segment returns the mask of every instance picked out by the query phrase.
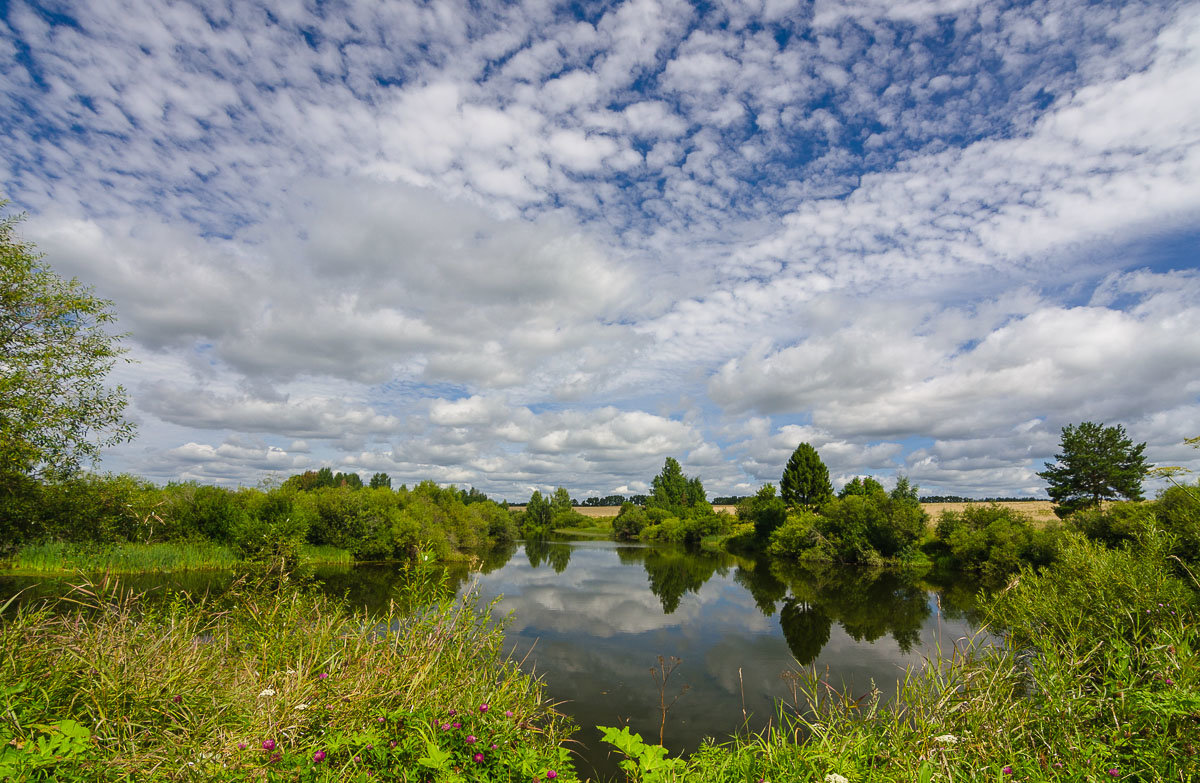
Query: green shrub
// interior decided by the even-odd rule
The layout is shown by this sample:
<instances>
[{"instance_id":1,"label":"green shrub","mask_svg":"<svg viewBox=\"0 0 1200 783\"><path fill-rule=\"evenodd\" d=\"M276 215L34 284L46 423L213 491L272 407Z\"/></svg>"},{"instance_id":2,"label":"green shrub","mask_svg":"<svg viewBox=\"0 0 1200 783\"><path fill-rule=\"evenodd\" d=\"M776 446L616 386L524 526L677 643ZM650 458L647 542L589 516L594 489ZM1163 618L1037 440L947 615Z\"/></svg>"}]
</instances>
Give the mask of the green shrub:
<instances>
[{"instance_id":1,"label":"green shrub","mask_svg":"<svg viewBox=\"0 0 1200 783\"><path fill-rule=\"evenodd\" d=\"M817 525L818 530L829 542L838 559L862 564L877 563L883 558L895 557L921 537L928 517L918 503L906 498L890 498L875 481L868 480L863 491L843 492L844 496L829 502L820 509L820 519Z\"/></svg>"},{"instance_id":2,"label":"green shrub","mask_svg":"<svg viewBox=\"0 0 1200 783\"><path fill-rule=\"evenodd\" d=\"M1138 502L1114 502L1103 508L1091 507L1079 510L1068 517L1069 523L1091 540L1095 540L1110 546L1118 546L1138 540L1153 524L1154 511L1153 504Z\"/></svg>"},{"instance_id":3,"label":"green shrub","mask_svg":"<svg viewBox=\"0 0 1200 783\"><path fill-rule=\"evenodd\" d=\"M767 550L773 556L785 558L798 559L815 548L819 548L824 538L818 531L818 525L822 519L816 514L809 511L799 511L787 515L786 522L771 533Z\"/></svg>"},{"instance_id":4,"label":"green shrub","mask_svg":"<svg viewBox=\"0 0 1200 783\"><path fill-rule=\"evenodd\" d=\"M631 503L627 502L622 504L620 511L615 519L612 526L614 539L626 541L637 540L643 529L649 524L646 513L642 508Z\"/></svg>"},{"instance_id":5,"label":"green shrub","mask_svg":"<svg viewBox=\"0 0 1200 783\"><path fill-rule=\"evenodd\" d=\"M1041 567L1055 560L1061 536L1061 530L1055 525L1035 530L1026 516L1013 509L995 504L972 504L960 512L944 511L935 527L935 540L950 557L952 566L961 570L981 572L989 580L998 579L1016 571L1024 564Z\"/></svg>"}]
</instances>

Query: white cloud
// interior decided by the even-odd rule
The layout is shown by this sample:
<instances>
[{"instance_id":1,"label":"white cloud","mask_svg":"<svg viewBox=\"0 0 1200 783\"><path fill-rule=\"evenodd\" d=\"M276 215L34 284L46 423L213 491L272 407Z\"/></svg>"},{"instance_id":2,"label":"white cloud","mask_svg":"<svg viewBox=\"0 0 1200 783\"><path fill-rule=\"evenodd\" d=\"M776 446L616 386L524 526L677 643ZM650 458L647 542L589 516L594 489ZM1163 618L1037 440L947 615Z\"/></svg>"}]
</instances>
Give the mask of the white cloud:
<instances>
[{"instance_id":1,"label":"white cloud","mask_svg":"<svg viewBox=\"0 0 1200 783\"><path fill-rule=\"evenodd\" d=\"M352 6L333 13L302 5L210 9L119 0L65 9L77 22L61 25L22 2L10 4L0 34L0 188L33 215L23 228L57 267L112 298L139 365L118 368L144 427L141 444L115 452L118 466L252 483L256 471L334 464L480 485L502 494L559 484L601 492L644 485L667 455L684 458L720 492L774 479L798 437L817 442L837 476L903 470L950 491L1025 492L1063 422L1092 417L1144 428L1153 453L1175 457L1197 406L1196 214L1200 214L1200 25L1191 7L1135 2L1101 8L1062 0L1004 6L956 0L716 4L644 0L583 12L541 3Z\"/></svg>"}]
</instances>

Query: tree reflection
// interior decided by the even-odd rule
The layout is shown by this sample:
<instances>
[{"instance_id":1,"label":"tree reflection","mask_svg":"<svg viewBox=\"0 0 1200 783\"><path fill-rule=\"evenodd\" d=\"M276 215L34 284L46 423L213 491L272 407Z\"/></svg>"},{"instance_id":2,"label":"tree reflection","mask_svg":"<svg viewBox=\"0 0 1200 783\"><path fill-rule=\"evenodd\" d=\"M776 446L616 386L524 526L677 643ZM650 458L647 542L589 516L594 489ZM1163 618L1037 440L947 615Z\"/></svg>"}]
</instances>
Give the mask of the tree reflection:
<instances>
[{"instance_id":1,"label":"tree reflection","mask_svg":"<svg viewBox=\"0 0 1200 783\"><path fill-rule=\"evenodd\" d=\"M921 627L931 614L928 594L924 586L908 575L894 571L838 566L829 566L805 569L776 562L772 564L772 573L789 586L792 596L785 605L810 607L833 621L837 621L851 638L860 642L874 642L890 633L905 654L919 643ZM798 658L797 646L808 656L811 647L793 640L786 626L783 631ZM789 619L785 621L781 611L781 624L787 622L793 626L792 634L800 633L797 615L801 609L794 608ZM812 623L819 633L822 629L815 618L807 618L805 622ZM827 628L821 646L829 640Z\"/></svg>"},{"instance_id":2,"label":"tree reflection","mask_svg":"<svg viewBox=\"0 0 1200 783\"><path fill-rule=\"evenodd\" d=\"M518 548L516 541L500 542L481 553L478 570L483 574L488 574L504 567L515 554Z\"/></svg>"},{"instance_id":3,"label":"tree reflection","mask_svg":"<svg viewBox=\"0 0 1200 783\"><path fill-rule=\"evenodd\" d=\"M780 614L780 623L784 637L793 656L800 665L806 665L814 661L830 638L832 619L818 608L790 597L785 601Z\"/></svg>"},{"instance_id":4,"label":"tree reflection","mask_svg":"<svg viewBox=\"0 0 1200 783\"><path fill-rule=\"evenodd\" d=\"M651 591L659 598L665 614L672 614L678 607L681 599L687 591L698 592L700 588L722 565L722 559L709 553L685 551L681 549L655 548L648 551L643 564L647 574Z\"/></svg>"},{"instance_id":5,"label":"tree reflection","mask_svg":"<svg viewBox=\"0 0 1200 783\"><path fill-rule=\"evenodd\" d=\"M544 538L532 538L525 541L525 553L531 566L536 569L544 563L548 564L556 573L562 573L569 564L572 552L569 544L551 541Z\"/></svg>"},{"instance_id":6,"label":"tree reflection","mask_svg":"<svg viewBox=\"0 0 1200 783\"><path fill-rule=\"evenodd\" d=\"M739 565L734 574L734 581L748 590L762 614L769 617L775 614L778 602L786 598L788 593L788 586L772 573L769 560L764 557L753 562L750 568Z\"/></svg>"}]
</instances>

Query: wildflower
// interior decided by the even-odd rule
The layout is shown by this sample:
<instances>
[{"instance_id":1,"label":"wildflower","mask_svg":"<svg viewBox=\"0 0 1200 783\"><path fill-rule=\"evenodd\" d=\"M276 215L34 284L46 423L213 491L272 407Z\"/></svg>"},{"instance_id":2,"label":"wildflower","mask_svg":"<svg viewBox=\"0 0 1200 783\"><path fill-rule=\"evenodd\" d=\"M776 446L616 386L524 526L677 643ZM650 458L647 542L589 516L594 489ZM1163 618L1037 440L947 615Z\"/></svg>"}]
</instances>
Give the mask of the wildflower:
<instances>
[{"instance_id":1,"label":"wildflower","mask_svg":"<svg viewBox=\"0 0 1200 783\"><path fill-rule=\"evenodd\" d=\"M486 713L489 709L489 705L485 703L480 705L479 710L482 713Z\"/></svg>"},{"instance_id":2,"label":"wildflower","mask_svg":"<svg viewBox=\"0 0 1200 783\"><path fill-rule=\"evenodd\" d=\"M462 723L457 721L456 721L451 724L453 728L457 729L462 727Z\"/></svg>"},{"instance_id":3,"label":"wildflower","mask_svg":"<svg viewBox=\"0 0 1200 783\"><path fill-rule=\"evenodd\" d=\"M1055 762L1052 766L1056 769L1062 769L1064 765L1060 762Z\"/></svg>"},{"instance_id":4,"label":"wildflower","mask_svg":"<svg viewBox=\"0 0 1200 783\"><path fill-rule=\"evenodd\" d=\"M371 744L367 744L366 746L366 750L371 750L373 749L373 745Z\"/></svg>"},{"instance_id":5,"label":"wildflower","mask_svg":"<svg viewBox=\"0 0 1200 783\"><path fill-rule=\"evenodd\" d=\"M262 748L268 751L273 751L276 747L276 742L272 739L267 739L262 742Z\"/></svg>"},{"instance_id":6,"label":"wildflower","mask_svg":"<svg viewBox=\"0 0 1200 783\"><path fill-rule=\"evenodd\" d=\"M472 756L474 763L480 763L484 760L484 756L481 752L477 752Z\"/></svg>"},{"instance_id":7,"label":"wildflower","mask_svg":"<svg viewBox=\"0 0 1200 783\"><path fill-rule=\"evenodd\" d=\"M447 723L444 723L440 725L440 729L443 731L448 731L451 727L451 725Z\"/></svg>"},{"instance_id":8,"label":"wildflower","mask_svg":"<svg viewBox=\"0 0 1200 783\"><path fill-rule=\"evenodd\" d=\"M354 757L354 761L357 765L357 763L361 763L361 758L360 756L356 756Z\"/></svg>"},{"instance_id":9,"label":"wildflower","mask_svg":"<svg viewBox=\"0 0 1200 783\"><path fill-rule=\"evenodd\" d=\"M499 747L494 743L493 743L489 746L491 750L495 750Z\"/></svg>"},{"instance_id":10,"label":"wildflower","mask_svg":"<svg viewBox=\"0 0 1200 783\"><path fill-rule=\"evenodd\" d=\"M267 688L260 692L259 697L261 698L272 697L276 695L275 689Z\"/></svg>"},{"instance_id":11,"label":"wildflower","mask_svg":"<svg viewBox=\"0 0 1200 783\"><path fill-rule=\"evenodd\" d=\"M1007 765L1002 769L1002 773L1006 775L1012 775L1013 771L1012 767Z\"/></svg>"},{"instance_id":12,"label":"wildflower","mask_svg":"<svg viewBox=\"0 0 1200 783\"><path fill-rule=\"evenodd\" d=\"M825 783L848 783L848 779L845 777L837 773L830 773L825 776Z\"/></svg>"},{"instance_id":13,"label":"wildflower","mask_svg":"<svg viewBox=\"0 0 1200 783\"><path fill-rule=\"evenodd\" d=\"M326 757L326 752L322 750L319 750L314 753L313 758L314 763L321 763Z\"/></svg>"},{"instance_id":14,"label":"wildflower","mask_svg":"<svg viewBox=\"0 0 1200 783\"><path fill-rule=\"evenodd\" d=\"M476 742L477 738L473 735L469 735L466 737L466 741L468 744L472 744Z\"/></svg>"},{"instance_id":15,"label":"wildflower","mask_svg":"<svg viewBox=\"0 0 1200 783\"><path fill-rule=\"evenodd\" d=\"M510 717L508 718L512 718L514 713L510 710L506 710L504 713L505 717Z\"/></svg>"},{"instance_id":16,"label":"wildflower","mask_svg":"<svg viewBox=\"0 0 1200 783\"><path fill-rule=\"evenodd\" d=\"M546 778L552 780L557 778L557 772L551 769L546 772Z\"/></svg>"},{"instance_id":17,"label":"wildflower","mask_svg":"<svg viewBox=\"0 0 1200 783\"><path fill-rule=\"evenodd\" d=\"M317 675L318 680L319 679L327 679L329 675L327 672L322 672Z\"/></svg>"},{"instance_id":18,"label":"wildflower","mask_svg":"<svg viewBox=\"0 0 1200 783\"><path fill-rule=\"evenodd\" d=\"M394 748L397 746L397 742L394 740L389 742L389 748Z\"/></svg>"},{"instance_id":19,"label":"wildflower","mask_svg":"<svg viewBox=\"0 0 1200 783\"><path fill-rule=\"evenodd\" d=\"M958 738L951 734L946 734L935 737L935 741L943 744L952 745L958 743Z\"/></svg>"},{"instance_id":20,"label":"wildflower","mask_svg":"<svg viewBox=\"0 0 1200 783\"><path fill-rule=\"evenodd\" d=\"M1106 772L1112 777L1119 777L1121 772L1116 768L1111 768Z\"/></svg>"},{"instance_id":21,"label":"wildflower","mask_svg":"<svg viewBox=\"0 0 1200 783\"><path fill-rule=\"evenodd\" d=\"M1171 686L1175 684L1171 678L1166 678L1165 680L1165 684L1169 686Z\"/></svg>"},{"instance_id":22,"label":"wildflower","mask_svg":"<svg viewBox=\"0 0 1200 783\"><path fill-rule=\"evenodd\" d=\"M177 704L182 702L182 698L180 695L175 695L172 699L173 702Z\"/></svg>"},{"instance_id":23,"label":"wildflower","mask_svg":"<svg viewBox=\"0 0 1200 783\"><path fill-rule=\"evenodd\" d=\"M282 759L282 753L274 753L269 757L268 763L276 763Z\"/></svg>"},{"instance_id":24,"label":"wildflower","mask_svg":"<svg viewBox=\"0 0 1200 783\"><path fill-rule=\"evenodd\" d=\"M243 742L239 742L236 747L240 750L245 750L247 746L247 744Z\"/></svg>"},{"instance_id":25,"label":"wildflower","mask_svg":"<svg viewBox=\"0 0 1200 783\"><path fill-rule=\"evenodd\" d=\"M456 709L451 708L453 709L448 710L448 715L454 717L457 713Z\"/></svg>"},{"instance_id":26,"label":"wildflower","mask_svg":"<svg viewBox=\"0 0 1200 783\"><path fill-rule=\"evenodd\" d=\"M377 722L381 724L385 722L385 718L381 716L382 717L377 717Z\"/></svg>"},{"instance_id":27,"label":"wildflower","mask_svg":"<svg viewBox=\"0 0 1200 783\"><path fill-rule=\"evenodd\" d=\"M303 711L307 709L309 705L304 703L299 704L294 708L298 711Z\"/></svg>"}]
</instances>

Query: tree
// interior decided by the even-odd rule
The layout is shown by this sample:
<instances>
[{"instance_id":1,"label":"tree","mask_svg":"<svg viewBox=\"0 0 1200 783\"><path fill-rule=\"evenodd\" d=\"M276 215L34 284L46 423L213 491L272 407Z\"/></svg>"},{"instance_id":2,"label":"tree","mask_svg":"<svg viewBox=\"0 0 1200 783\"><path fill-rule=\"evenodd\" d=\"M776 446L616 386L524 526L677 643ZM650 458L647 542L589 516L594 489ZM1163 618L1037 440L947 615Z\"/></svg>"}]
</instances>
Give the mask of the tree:
<instances>
[{"instance_id":1,"label":"tree","mask_svg":"<svg viewBox=\"0 0 1200 783\"><path fill-rule=\"evenodd\" d=\"M115 319L111 302L94 296L92 289L74 279L65 280L52 271L32 245L20 241L13 233L18 217L0 217L0 482L9 483L17 476L63 476L76 472L84 462L95 460L104 447L132 439L135 426L122 417L128 401L123 387L108 388L103 381L124 351L118 345L119 338L105 330Z\"/></svg>"},{"instance_id":2,"label":"tree","mask_svg":"<svg viewBox=\"0 0 1200 783\"><path fill-rule=\"evenodd\" d=\"M838 499L844 499L848 497L855 496L873 497L886 494L882 485L872 477L868 476L862 478L856 477L845 485L838 494Z\"/></svg>"},{"instance_id":3,"label":"tree","mask_svg":"<svg viewBox=\"0 0 1200 783\"><path fill-rule=\"evenodd\" d=\"M1134 445L1120 425L1108 427L1091 422L1083 422L1078 425L1068 425L1063 428L1060 444L1061 453L1055 455L1056 464L1045 463L1046 470L1036 474L1048 482L1048 493L1058 506L1056 513L1063 516L1081 508L1098 507L1103 500L1123 497L1130 500L1142 500L1141 483L1149 469L1143 454L1146 443Z\"/></svg>"},{"instance_id":4,"label":"tree","mask_svg":"<svg viewBox=\"0 0 1200 783\"><path fill-rule=\"evenodd\" d=\"M780 485L780 494L785 503L806 508L813 508L833 498L833 492L827 468L816 451L809 443L801 442L791 456L784 470Z\"/></svg>"},{"instance_id":5,"label":"tree","mask_svg":"<svg viewBox=\"0 0 1200 783\"><path fill-rule=\"evenodd\" d=\"M666 457L662 471L651 482L652 494L648 505L668 509L684 507L688 493L688 480L684 475L678 461L670 457Z\"/></svg>"},{"instance_id":6,"label":"tree","mask_svg":"<svg viewBox=\"0 0 1200 783\"><path fill-rule=\"evenodd\" d=\"M382 488L391 489L391 478L386 472L376 472L370 480L369 487L372 489Z\"/></svg>"}]
</instances>

